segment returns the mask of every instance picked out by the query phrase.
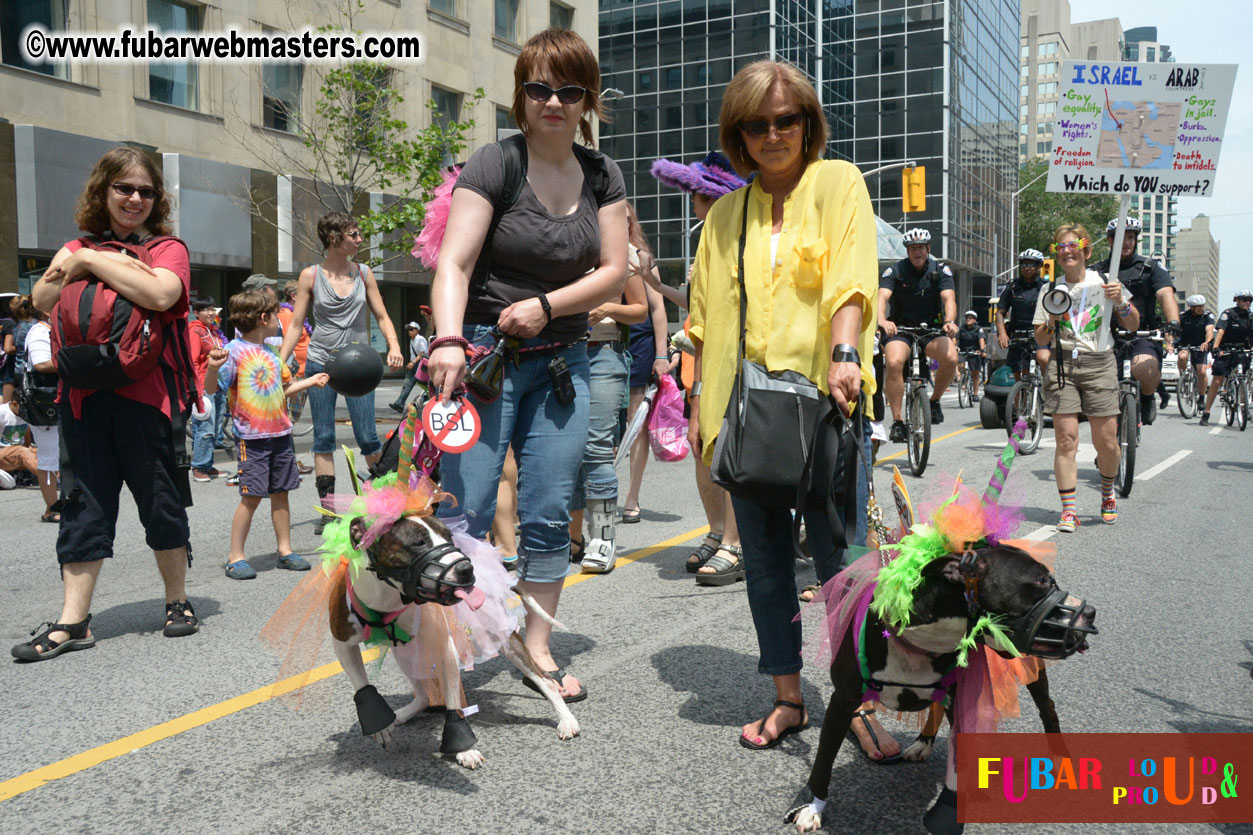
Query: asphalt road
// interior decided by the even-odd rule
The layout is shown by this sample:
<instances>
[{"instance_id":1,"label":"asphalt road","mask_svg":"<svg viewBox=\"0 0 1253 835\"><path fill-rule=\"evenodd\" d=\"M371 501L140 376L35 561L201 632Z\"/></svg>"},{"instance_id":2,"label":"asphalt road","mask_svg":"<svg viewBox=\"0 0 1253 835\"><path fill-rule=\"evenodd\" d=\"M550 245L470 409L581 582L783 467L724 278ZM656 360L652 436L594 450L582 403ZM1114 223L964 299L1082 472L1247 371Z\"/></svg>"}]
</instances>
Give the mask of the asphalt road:
<instances>
[{"instance_id":1,"label":"asphalt road","mask_svg":"<svg viewBox=\"0 0 1253 835\"><path fill-rule=\"evenodd\" d=\"M768 679L756 673L757 651L743 584L721 589L696 587L681 565L704 528L690 463L649 463L643 495L643 524L620 526L620 547L634 561L566 588L559 615L572 631L554 636L554 654L583 680L591 697L574 708L583 732L575 741L559 742L551 709L500 659L465 674L466 691L482 711L472 719L487 763L474 773L436 756L442 720L422 715L400 730L388 751L359 734L347 681L339 674L313 686L326 710L295 712L263 692L275 679L279 661L258 643L257 632L300 577L277 570L267 516L258 514L248 550L259 579L240 583L222 575L229 525L238 494L220 482L194 485L192 599L204 625L199 635L178 640L161 637L162 590L132 506L123 505L115 559L106 566L93 604L97 647L36 665L8 665L3 678L5 720L0 727L0 832L270 833L475 832L786 833L781 814L806 778L830 686L824 670L806 668L804 693L815 727L769 752L748 752L736 743L740 725L764 715L774 695ZM1058 581L1097 606L1100 633L1089 652L1049 671L1063 731L1253 731L1253 609L1250 605L1248 525L1253 516L1253 432L1202 429L1181 419L1172 406L1144 435L1138 481L1115 526L1100 524L1098 483L1090 448L1080 452L1079 531L1059 537ZM942 780L946 745L943 735L929 763L876 767L846 744L836 763L827 832L915 833ZM0 493L6 526L0 636L10 646L59 610L60 585L53 552L56 528L40 524L37 490ZM907 478L918 503L943 496L960 470L969 484L983 484L1004 441L1003 432L978 429L976 411L950 404L924 479ZM1059 515L1049 449L1016 462L1007 495L1023 503L1026 519L1019 533L1046 536ZM294 542L306 554L315 549L312 483L293 496ZM969 833L1139 831L1144 827L970 825ZM407 702L408 688L389 662L378 676L378 688L396 708ZM1246 825L1170 827L1171 832L1248 832ZM878 467L875 481L886 498L891 461ZM1145 480L1152 467L1185 450L1187 455ZM1011 722L1011 731L1039 730L1032 717ZM900 740L912 730L888 720Z\"/></svg>"}]
</instances>

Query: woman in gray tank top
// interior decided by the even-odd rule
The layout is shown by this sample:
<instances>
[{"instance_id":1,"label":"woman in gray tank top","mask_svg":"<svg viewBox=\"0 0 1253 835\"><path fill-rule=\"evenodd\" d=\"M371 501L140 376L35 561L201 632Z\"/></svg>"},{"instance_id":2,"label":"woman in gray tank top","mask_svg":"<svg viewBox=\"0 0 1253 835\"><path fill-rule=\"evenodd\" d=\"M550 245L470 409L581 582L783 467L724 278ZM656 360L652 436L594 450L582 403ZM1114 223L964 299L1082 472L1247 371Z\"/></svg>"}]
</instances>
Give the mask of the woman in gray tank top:
<instances>
[{"instance_id":1,"label":"woman in gray tank top","mask_svg":"<svg viewBox=\"0 0 1253 835\"><path fill-rule=\"evenodd\" d=\"M352 342L369 343L369 322L367 310L375 316L388 345L387 364L394 369L404 364L398 338L386 311L372 271L351 260L360 248L361 238L357 222L351 215L335 212L323 216L318 222L318 236L327 254L324 261L301 271L293 307L292 322L303 322L312 308L315 328L308 347L306 376L322 372L332 352ZM332 388L310 389L308 398L314 430L315 481L320 500L334 492L335 408L338 395ZM377 460L382 448L375 427L374 392L360 397L345 397L355 439L361 453L372 466ZM280 354L285 363L295 348L301 329L294 326L284 336ZM327 517L321 516L317 528L319 534Z\"/></svg>"}]
</instances>

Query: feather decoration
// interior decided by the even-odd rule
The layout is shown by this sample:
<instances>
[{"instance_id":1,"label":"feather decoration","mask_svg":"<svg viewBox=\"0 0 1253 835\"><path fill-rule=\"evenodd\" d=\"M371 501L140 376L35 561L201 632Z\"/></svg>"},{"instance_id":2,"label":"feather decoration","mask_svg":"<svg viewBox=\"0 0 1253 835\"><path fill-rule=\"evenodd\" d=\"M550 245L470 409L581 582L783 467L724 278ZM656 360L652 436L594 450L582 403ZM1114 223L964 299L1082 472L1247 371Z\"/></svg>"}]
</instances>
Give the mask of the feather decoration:
<instances>
[{"instance_id":1,"label":"feather decoration","mask_svg":"<svg viewBox=\"0 0 1253 835\"><path fill-rule=\"evenodd\" d=\"M453 190L460 172L460 166L456 166L449 170L441 171L442 183L432 192L432 198L425 204L423 227L417 236L411 254L421 262L426 269L434 270L437 264L450 210Z\"/></svg>"},{"instance_id":2,"label":"feather decoration","mask_svg":"<svg viewBox=\"0 0 1253 835\"><path fill-rule=\"evenodd\" d=\"M956 664L960 667L967 667L969 652L976 647L978 637L984 633L989 635L1002 647L1014 657L1021 657L1021 653L1013 646L1012 640L1002 625L1002 618L985 614L979 618L967 634L958 644L959 653Z\"/></svg>"}]
</instances>

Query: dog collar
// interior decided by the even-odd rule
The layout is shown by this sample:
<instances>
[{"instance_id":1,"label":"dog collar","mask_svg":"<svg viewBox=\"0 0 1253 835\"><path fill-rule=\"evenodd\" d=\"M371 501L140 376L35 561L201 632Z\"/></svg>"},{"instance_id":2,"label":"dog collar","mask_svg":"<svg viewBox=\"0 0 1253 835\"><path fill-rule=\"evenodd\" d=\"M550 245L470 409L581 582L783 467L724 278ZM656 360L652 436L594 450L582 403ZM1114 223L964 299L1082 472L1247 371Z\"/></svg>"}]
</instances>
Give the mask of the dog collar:
<instances>
[{"instance_id":1,"label":"dog collar","mask_svg":"<svg viewBox=\"0 0 1253 835\"><path fill-rule=\"evenodd\" d=\"M978 591L979 581L976 568L976 556L972 543L968 543L959 561L958 568L964 582L964 596L968 609L969 614L973 619L978 617L985 612L978 600Z\"/></svg>"}]
</instances>

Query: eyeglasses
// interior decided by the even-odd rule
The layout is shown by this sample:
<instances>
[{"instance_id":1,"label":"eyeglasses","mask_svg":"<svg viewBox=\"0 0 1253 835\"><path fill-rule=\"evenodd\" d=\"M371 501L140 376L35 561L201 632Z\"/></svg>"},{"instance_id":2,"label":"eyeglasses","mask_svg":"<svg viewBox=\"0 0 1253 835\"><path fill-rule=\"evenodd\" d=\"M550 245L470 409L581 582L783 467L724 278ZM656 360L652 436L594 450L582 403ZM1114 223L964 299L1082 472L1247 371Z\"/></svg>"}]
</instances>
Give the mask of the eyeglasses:
<instances>
[{"instance_id":1,"label":"eyeglasses","mask_svg":"<svg viewBox=\"0 0 1253 835\"><path fill-rule=\"evenodd\" d=\"M1050 246L1053 253L1058 253L1070 250L1082 250L1087 248L1088 242L1086 238L1080 238L1080 239L1059 244L1055 243Z\"/></svg>"},{"instance_id":2,"label":"eyeglasses","mask_svg":"<svg viewBox=\"0 0 1253 835\"><path fill-rule=\"evenodd\" d=\"M358 230L354 229L345 233L345 237L349 238L358 239L363 239L363 234Z\"/></svg>"},{"instance_id":3,"label":"eyeglasses","mask_svg":"<svg viewBox=\"0 0 1253 835\"><path fill-rule=\"evenodd\" d=\"M790 133L798 129L805 118L804 114L798 112L785 115L772 120L768 119L758 119L746 120L739 123L739 129L749 136L758 137L767 135L772 127L781 135Z\"/></svg>"},{"instance_id":4,"label":"eyeglasses","mask_svg":"<svg viewBox=\"0 0 1253 835\"><path fill-rule=\"evenodd\" d=\"M523 86L526 95L533 100L539 102L546 102L555 94L560 102L567 105L579 103L587 93L587 88L574 85L567 85L555 90L543 82L527 82Z\"/></svg>"},{"instance_id":5,"label":"eyeglasses","mask_svg":"<svg viewBox=\"0 0 1253 835\"><path fill-rule=\"evenodd\" d=\"M128 198L137 192L142 200L153 200L157 194L156 189L149 187L138 187L127 183L119 182L115 182L110 186L114 191L121 196Z\"/></svg>"}]
</instances>

